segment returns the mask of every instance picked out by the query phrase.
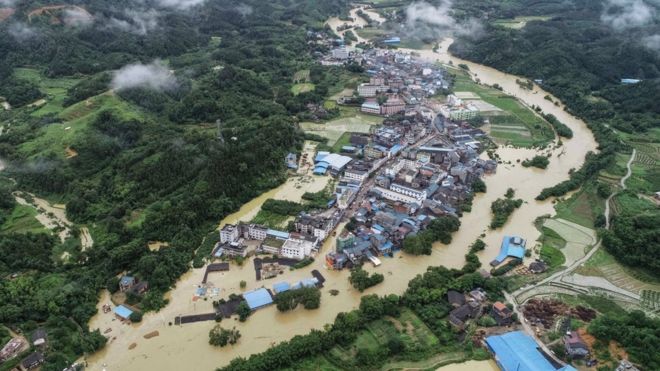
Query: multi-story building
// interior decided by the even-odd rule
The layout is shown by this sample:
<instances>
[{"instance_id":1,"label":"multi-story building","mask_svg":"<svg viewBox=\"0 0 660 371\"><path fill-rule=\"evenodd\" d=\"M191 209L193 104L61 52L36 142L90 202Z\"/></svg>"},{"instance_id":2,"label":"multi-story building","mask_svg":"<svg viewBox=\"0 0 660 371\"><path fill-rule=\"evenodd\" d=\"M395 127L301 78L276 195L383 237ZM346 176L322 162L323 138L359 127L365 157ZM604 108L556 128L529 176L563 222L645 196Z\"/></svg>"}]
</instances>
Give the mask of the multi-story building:
<instances>
[{"instance_id":1,"label":"multi-story building","mask_svg":"<svg viewBox=\"0 0 660 371\"><path fill-rule=\"evenodd\" d=\"M346 47L338 47L340 48L333 49L332 52L332 58L340 60L344 60L349 58L349 53Z\"/></svg>"},{"instance_id":2,"label":"multi-story building","mask_svg":"<svg viewBox=\"0 0 660 371\"><path fill-rule=\"evenodd\" d=\"M370 114L374 114L379 115L381 112L381 106L374 100L366 100L368 101L363 102L361 106L361 112L362 112Z\"/></svg>"},{"instance_id":3,"label":"multi-story building","mask_svg":"<svg viewBox=\"0 0 660 371\"><path fill-rule=\"evenodd\" d=\"M249 224L241 223L239 225L240 229L240 233L245 239L258 240L263 240L267 237L267 233L268 229L264 226L256 224Z\"/></svg>"},{"instance_id":4,"label":"multi-story building","mask_svg":"<svg viewBox=\"0 0 660 371\"><path fill-rule=\"evenodd\" d=\"M334 226L332 219L320 217L315 217L308 215L304 215L295 220L295 227L298 232L308 235L314 236L320 240L324 240L328 235Z\"/></svg>"},{"instance_id":5,"label":"multi-story building","mask_svg":"<svg viewBox=\"0 0 660 371\"><path fill-rule=\"evenodd\" d=\"M388 189L379 186L373 188L374 193L388 200L401 202L408 203L415 203L419 201L416 198Z\"/></svg>"},{"instance_id":6,"label":"multi-story building","mask_svg":"<svg viewBox=\"0 0 660 371\"><path fill-rule=\"evenodd\" d=\"M230 224L226 224L220 231L220 242L224 244L225 243L232 242L236 241L239 237L239 229L236 225Z\"/></svg>"},{"instance_id":7,"label":"multi-story building","mask_svg":"<svg viewBox=\"0 0 660 371\"><path fill-rule=\"evenodd\" d=\"M390 186L390 190L404 195L415 199L418 201L422 201L427 198L427 193L426 189L417 189L398 183L392 183Z\"/></svg>"},{"instance_id":8,"label":"multi-story building","mask_svg":"<svg viewBox=\"0 0 660 371\"><path fill-rule=\"evenodd\" d=\"M366 84L364 83L359 85L357 89L358 91L358 95L362 97L375 97L378 93L382 93L387 91L389 87L382 85L378 85Z\"/></svg>"},{"instance_id":9,"label":"multi-story building","mask_svg":"<svg viewBox=\"0 0 660 371\"><path fill-rule=\"evenodd\" d=\"M396 114L405 111L405 102L396 96L390 96L386 102L381 106L381 114L387 116Z\"/></svg>"},{"instance_id":10,"label":"multi-story building","mask_svg":"<svg viewBox=\"0 0 660 371\"><path fill-rule=\"evenodd\" d=\"M316 238L311 239L309 238L288 238L284 243L280 251L280 256L293 259L301 260L308 256L310 256L315 247L317 242Z\"/></svg>"}]
</instances>

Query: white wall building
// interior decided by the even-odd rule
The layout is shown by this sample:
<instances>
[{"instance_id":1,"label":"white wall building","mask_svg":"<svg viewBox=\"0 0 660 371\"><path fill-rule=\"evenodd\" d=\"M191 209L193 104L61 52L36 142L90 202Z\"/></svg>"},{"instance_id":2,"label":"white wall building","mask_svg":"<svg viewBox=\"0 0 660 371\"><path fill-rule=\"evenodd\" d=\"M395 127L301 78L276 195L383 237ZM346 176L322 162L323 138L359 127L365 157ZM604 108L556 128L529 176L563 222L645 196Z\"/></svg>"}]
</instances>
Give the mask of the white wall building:
<instances>
[{"instance_id":1,"label":"white wall building","mask_svg":"<svg viewBox=\"0 0 660 371\"><path fill-rule=\"evenodd\" d=\"M406 203L415 203L419 201L412 197L384 188L378 186L373 189L380 193L383 198L393 201L398 201Z\"/></svg>"},{"instance_id":2,"label":"white wall building","mask_svg":"<svg viewBox=\"0 0 660 371\"><path fill-rule=\"evenodd\" d=\"M332 57L336 59L343 60L348 59L349 55L349 53L346 47L341 47L332 50Z\"/></svg>"},{"instance_id":3,"label":"white wall building","mask_svg":"<svg viewBox=\"0 0 660 371\"><path fill-rule=\"evenodd\" d=\"M380 92L386 92L388 88L386 87L388 86L379 85L375 85L363 83L359 85L357 89L358 93L359 96L364 97L374 97Z\"/></svg>"},{"instance_id":4,"label":"white wall building","mask_svg":"<svg viewBox=\"0 0 660 371\"><path fill-rule=\"evenodd\" d=\"M236 225L230 224L226 224L220 231L220 242L224 244L225 243L233 242L237 240L239 236L239 229Z\"/></svg>"},{"instance_id":5,"label":"white wall building","mask_svg":"<svg viewBox=\"0 0 660 371\"><path fill-rule=\"evenodd\" d=\"M280 255L285 258L289 258L294 259L301 260L310 255L315 247L315 243L312 241L306 239L290 238L284 242L284 244L280 250Z\"/></svg>"},{"instance_id":6,"label":"white wall building","mask_svg":"<svg viewBox=\"0 0 660 371\"><path fill-rule=\"evenodd\" d=\"M390 190L413 198L418 201L422 201L427 198L427 193L425 189L416 189L403 185L396 183L392 183L390 186Z\"/></svg>"},{"instance_id":7,"label":"white wall building","mask_svg":"<svg viewBox=\"0 0 660 371\"><path fill-rule=\"evenodd\" d=\"M352 169L346 169L344 173L344 177L348 179L360 181L361 182L365 180L363 179L366 179L368 175L368 171L364 170Z\"/></svg>"},{"instance_id":8,"label":"white wall building","mask_svg":"<svg viewBox=\"0 0 660 371\"><path fill-rule=\"evenodd\" d=\"M259 240L264 240L267 236L267 228L264 227L259 225L254 224L250 224L248 231L248 234L250 239Z\"/></svg>"}]
</instances>

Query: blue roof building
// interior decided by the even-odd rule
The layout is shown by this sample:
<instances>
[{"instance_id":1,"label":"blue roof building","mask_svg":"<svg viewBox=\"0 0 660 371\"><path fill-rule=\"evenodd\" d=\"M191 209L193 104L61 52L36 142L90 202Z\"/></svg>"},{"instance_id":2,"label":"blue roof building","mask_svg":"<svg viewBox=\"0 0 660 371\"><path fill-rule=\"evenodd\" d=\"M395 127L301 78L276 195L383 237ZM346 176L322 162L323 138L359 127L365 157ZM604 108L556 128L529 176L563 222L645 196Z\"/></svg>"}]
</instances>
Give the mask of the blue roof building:
<instances>
[{"instance_id":1,"label":"blue roof building","mask_svg":"<svg viewBox=\"0 0 660 371\"><path fill-rule=\"evenodd\" d=\"M498 256L490 263L493 266L499 265L501 263L508 257L523 259L525 252L525 240L520 237L512 236L505 236L503 239L500 252Z\"/></svg>"},{"instance_id":2,"label":"blue roof building","mask_svg":"<svg viewBox=\"0 0 660 371\"><path fill-rule=\"evenodd\" d=\"M280 282L273 285L273 290L275 293L276 294L290 290L291 287L289 283L287 282Z\"/></svg>"},{"instance_id":3,"label":"blue roof building","mask_svg":"<svg viewBox=\"0 0 660 371\"><path fill-rule=\"evenodd\" d=\"M504 371L556 371L557 367L550 363L539 350L537 344L534 339L520 331L516 331L498 335L490 336L486 338L486 343L489 349L494 355L498 366ZM573 366L567 365L558 369L560 371L577 371Z\"/></svg>"},{"instance_id":4,"label":"blue roof building","mask_svg":"<svg viewBox=\"0 0 660 371\"><path fill-rule=\"evenodd\" d=\"M273 302L272 296L268 290L264 288L262 288L251 291L243 293L243 297L246 301L248 305L251 310L255 310L268 305L272 304Z\"/></svg>"},{"instance_id":5,"label":"blue roof building","mask_svg":"<svg viewBox=\"0 0 660 371\"><path fill-rule=\"evenodd\" d=\"M269 236L275 237L276 238L285 240L289 238L290 234L287 232L280 231L272 229L268 229L266 233Z\"/></svg>"},{"instance_id":6,"label":"blue roof building","mask_svg":"<svg viewBox=\"0 0 660 371\"><path fill-rule=\"evenodd\" d=\"M123 305L120 305L116 307L115 306L114 311L115 315L125 320L128 320L133 312L132 310L127 307Z\"/></svg>"},{"instance_id":7,"label":"blue roof building","mask_svg":"<svg viewBox=\"0 0 660 371\"><path fill-rule=\"evenodd\" d=\"M399 44L401 41L399 37L391 37L384 40L383 43L390 45Z\"/></svg>"},{"instance_id":8,"label":"blue roof building","mask_svg":"<svg viewBox=\"0 0 660 371\"><path fill-rule=\"evenodd\" d=\"M318 279L314 277L311 278L302 280L294 284L294 285L290 288L294 290L299 289L305 287L315 287L318 283Z\"/></svg>"}]
</instances>

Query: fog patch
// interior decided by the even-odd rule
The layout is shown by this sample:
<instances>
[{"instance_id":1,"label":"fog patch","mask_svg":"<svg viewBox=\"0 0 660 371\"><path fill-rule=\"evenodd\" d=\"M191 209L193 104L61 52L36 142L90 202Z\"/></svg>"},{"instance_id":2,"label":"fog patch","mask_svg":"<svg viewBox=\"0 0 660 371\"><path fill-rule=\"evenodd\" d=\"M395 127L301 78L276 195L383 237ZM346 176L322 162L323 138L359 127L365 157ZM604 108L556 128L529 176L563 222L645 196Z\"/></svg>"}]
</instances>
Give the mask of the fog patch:
<instances>
[{"instance_id":1,"label":"fog patch","mask_svg":"<svg viewBox=\"0 0 660 371\"><path fill-rule=\"evenodd\" d=\"M20 22L16 22L9 25L8 30L9 34L17 41L22 43L27 41L37 36L37 32L26 24Z\"/></svg>"},{"instance_id":2,"label":"fog patch","mask_svg":"<svg viewBox=\"0 0 660 371\"><path fill-rule=\"evenodd\" d=\"M253 12L253 8L250 6L246 4L240 4L236 9L238 13L245 17L246 16L251 15Z\"/></svg>"},{"instance_id":3,"label":"fog patch","mask_svg":"<svg viewBox=\"0 0 660 371\"><path fill-rule=\"evenodd\" d=\"M453 15L452 9L453 5L452 1L448 0L443 0L436 6L432 5L424 1L411 3L405 10L406 18L406 30L414 36L421 39L445 37L450 36L462 36L474 38L480 37L483 32L483 27L478 20L472 18L462 21L458 21Z\"/></svg>"},{"instance_id":4,"label":"fog patch","mask_svg":"<svg viewBox=\"0 0 660 371\"><path fill-rule=\"evenodd\" d=\"M618 31L641 26L651 23L653 20L656 12L655 8L647 4L642 0L607 0L601 17L601 21Z\"/></svg>"},{"instance_id":5,"label":"fog patch","mask_svg":"<svg viewBox=\"0 0 660 371\"><path fill-rule=\"evenodd\" d=\"M656 52L660 52L660 34L656 34L654 35L647 36L643 38L642 39L642 44L647 48Z\"/></svg>"},{"instance_id":6,"label":"fog patch","mask_svg":"<svg viewBox=\"0 0 660 371\"><path fill-rule=\"evenodd\" d=\"M202 4L207 0L156 0L156 3L163 7L173 8L182 10L190 8Z\"/></svg>"},{"instance_id":7,"label":"fog patch","mask_svg":"<svg viewBox=\"0 0 660 371\"><path fill-rule=\"evenodd\" d=\"M93 17L87 12L81 9L75 8L66 8L63 13L63 19L64 23L70 26L79 27L85 27L91 25L93 22Z\"/></svg>"},{"instance_id":8,"label":"fog patch","mask_svg":"<svg viewBox=\"0 0 660 371\"><path fill-rule=\"evenodd\" d=\"M121 19L113 17L108 20L105 27L117 29L122 31L141 35L145 35L149 32L158 28L158 21L159 13L153 9L145 10L129 9L125 9L124 12L126 19Z\"/></svg>"},{"instance_id":9,"label":"fog patch","mask_svg":"<svg viewBox=\"0 0 660 371\"><path fill-rule=\"evenodd\" d=\"M13 7L17 2L17 0L0 0L0 7Z\"/></svg>"},{"instance_id":10,"label":"fog patch","mask_svg":"<svg viewBox=\"0 0 660 371\"><path fill-rule=\"evenodd\" d=\"M149 64L144 64L138 63L125 66L114 73L111 83L111 88L117 90L121 90L133 88L146 88L159 91L167 91L175 89L178 86L176 78L161 61L157 60Z\"/></svg>"}]
</instances>

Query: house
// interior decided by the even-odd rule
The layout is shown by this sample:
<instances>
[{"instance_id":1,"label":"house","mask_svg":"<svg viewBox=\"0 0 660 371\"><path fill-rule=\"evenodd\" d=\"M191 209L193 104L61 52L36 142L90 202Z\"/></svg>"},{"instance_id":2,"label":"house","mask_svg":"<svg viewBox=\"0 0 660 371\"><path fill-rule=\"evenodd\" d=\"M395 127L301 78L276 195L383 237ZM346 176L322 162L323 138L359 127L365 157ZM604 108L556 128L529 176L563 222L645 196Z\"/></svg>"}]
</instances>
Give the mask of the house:
<instances>
[{"instance_id":1,"label":"house","mask_svg":"<svg viewBox=\"0 0 660 371\"><path fill-rule=\"evenodd\" d=\"M447 293L447 298L449 303L453 308L457 308L465 304L466 303L465 296L464 294L454 290L449 290Z\"/></svg>"},{"instance_id":2,"label":"house","mask_svg":"<svg viewBox=\"0 0 660 371\"><path fill-rule=\"evenodd\" d=\"M496 266L502 263L506 259L510 257L523 260L525 252L525 240L520 237L514 236L505 236L502 241L501 248L499 255L491 262L491 266Z\"/></svg>"},{"instance_id":3,"label":"house","mask_svg":"<svg viewBox=\"0 0 660 371\"><path fill-rule=\"evenodd\" d=\"M130 291L131 292L137 295L141 295L145 293L148 290L149 286L148 281L140 281L131 288Z\"/></svg>"},{"instance_id":4,"label":"house","mask_svg":"<svg viewBox=\"0 0 660 371\"><path fill-rule=\"evenodd\" d=\"M581 338L577 332L568 332L564 337L564 344L567 354L572 358L584 358L589 354L589 350L586 344Z\"/></svg>"},{"instance_id":5,"label":"house","mask_svg":"<svg viewBox=\"0 0 660 371\"><path fill-rule=\"evenodd\" d=\"M262 252L274 254L278 255L280 254L280 250L284 244L285 241L274 237L266 237L268 238L264 239L261 245L261 250Z\"/></svg>"},{"instance_id":6,"label":"house","mask_svg":"<svg viewBox=\"0 0 660 371\"><path fill-rule=\"evenodd\" d=\"M225 224L220 231L220 242L223 244L236 241L239 237L239 229L236 225L230 224Z\"/></svg>"},{"instance_id":7,"label":"house","mask_svg":"<svg viewBox=\"0 0 660 371\"><path fill-rule=\"evenodd\" d=\"M481 288L477 288L469 292L468 296L473 300L479 303L481 303L485 301L487 297L487 293Z\"/></svg>"},{"instance_id":8,"label":"house","mask_svg":"<svg viewBox=\"0 0 660 371\"><path fill-rule=\"evenodd\" d=\"M529 264L529 270L531 273L538 274L545 272L548 268L546 263L542 261L536 261Z\"/></svg>"},{"instance_id":9,"label":"house","mask_svg":"<svg viewBox=\"0 0 660 371\"><path fill-rule=\"evenodd\" d=\"M247 246L243 243L243 239L239 241L236 241L220 245L219 252L221 251L220 255L228 257L243 257L243 258L247 256Z\"/></svg>"},{"instance_id":10,"label":"house","mask_svg":"<svg viewBox=\"0 0 660 371\"><path fill-rule=\"evenodd\" d=\"M130 317L132 313L133 315L133 310L132 310L127 307L123 305L120 305L114 308L114 312L116 317L121 320L126 321L130 320Z\"/></svg>"},{"instance_id":11,"label":"house","mask_svg":"<svg viewBox=\"0 0 660 371\"><path fill-rule=\"evenodd\" d=\"M37 328L32 334L30 338L30 340L34 346L41 346L46 344L47 338L47 334L45 329L43 328Z\"/></svg>"},{"instance_id":12,"label":"house","mask_svg":"<svg viewBox=\"0 0 660 371\"><path fill-rule=\"evenodd\" d=\"M288 291L291 289L291 285L287 282L280 282L273 285L273 291L277 294L287 291Z\"/></svg>"},{"instance_id":13,"label":"house","mask_svg":"<svg viewBox=\"0 0 660 371\"><path fill-rule=\"evenodd\" d=\"M462 330L467 320L476 318L480 315L481 311L481 304L474 302L467 302L467 303L451 311L449 315L449 322L456 327Z\"/></svg>"},{"instance_id":14,"label":"house","mask_svg":"<svg viewBox=\"0 0 660 371\"><path fill-rule=\"evenodd\" d=\"M295 221L294 225L297 232L313 236L320 240L324 240L330 232L334 226L333 220L328 218L320 217L314 217L310 215L303 215Z\"/></svg>"},{"instance_id":15,"label":"house","mask_svg":"<svg viewBox=\"0 0 660 371\"><path fill-rule=\"evenodd\" d=\"M393 95L388 97L387 101L381 106L381 110L380 114L388 116L399 113L405 111L405 102L395 95Z\"/></svg>"},{"instance_id":16,"label":"house","mask_svg":"<svg viewBox=\"0 0 660 371\"><path fill-rule=\"evenodd\" d=\"M0 351L0 363L13 357L18 353L19 353L25 344L25 342L20 338L16 337L9 340Z\"/></svg>"},{"instance_id":17,"label":"house","mask_svg":"<svg viewBox=\"0 0 660 371\"><path fill-rule=\"evenodd\" d=\"M135 277L131 276L124 275L120 280L119 283L119 288L121 292L125 292L132 288L135 285L136 281Z\"/></svg>"},{"instance_id":18,"label":"house","mask_svg":"<svg viewBox=\"0 0 660 371\"><path fill-rule=\"evenodd\" d=\"M285 161L289 169L294 169L294 170L298 168L297 163L297 157L295 153L290 153L285 157Z\"/></svg>"},{"instance_id":19,"label":"house","mask_svg":"<svg viewBox=\"0 0 660 371\"><path fill-rule=\"evenodd\" d=\"M25 370L29 370L33 369L37 367L45 362L45 359L42 353L38 352L33 352L21 361L20 366Z\"/></svg>"},{"instance_id":20,"label":"house","mask_svg":"<svg viewBox=\"0 0 660 371\"><path fill-rule=\"evenodd\" d=\"M344 60L349 58L349 53L346 47L344 46L332 50L331 53L333 58L336 59L340 60Z\"/></svg>"},{"instance_id":21,"label":"house","mask_svg":"<svg viewBox=\"0 0 660 371\"><path fill-rule=\"evenodd\" d=\"M507 307L504 303L498 301L493 304L491 311L491 315L495 320L499 326L504 326L509 325L513 321L512 317L513 313L512 310Z\"/></svg>"},{"instance_id":22,"label":"house","mask_svg":"<svg viewBox=\"0 0 660 371\"><path fill-rule=\"evenodd\" d=\"M381 106L374 100L366 100L366 101L362 103L360 110L364 113L379 115L381 112Z\"/></svg>"},{"instance_id":23,"label":"house","mask_svg":"<svg viewBox=\"0 0 660 371\"><path fill-rule=\"evenodd\" d=\"M615 371L638 371L640 370L627 360L623 359L625 360L621 360Z\"/></svg>"}]
</instances>

